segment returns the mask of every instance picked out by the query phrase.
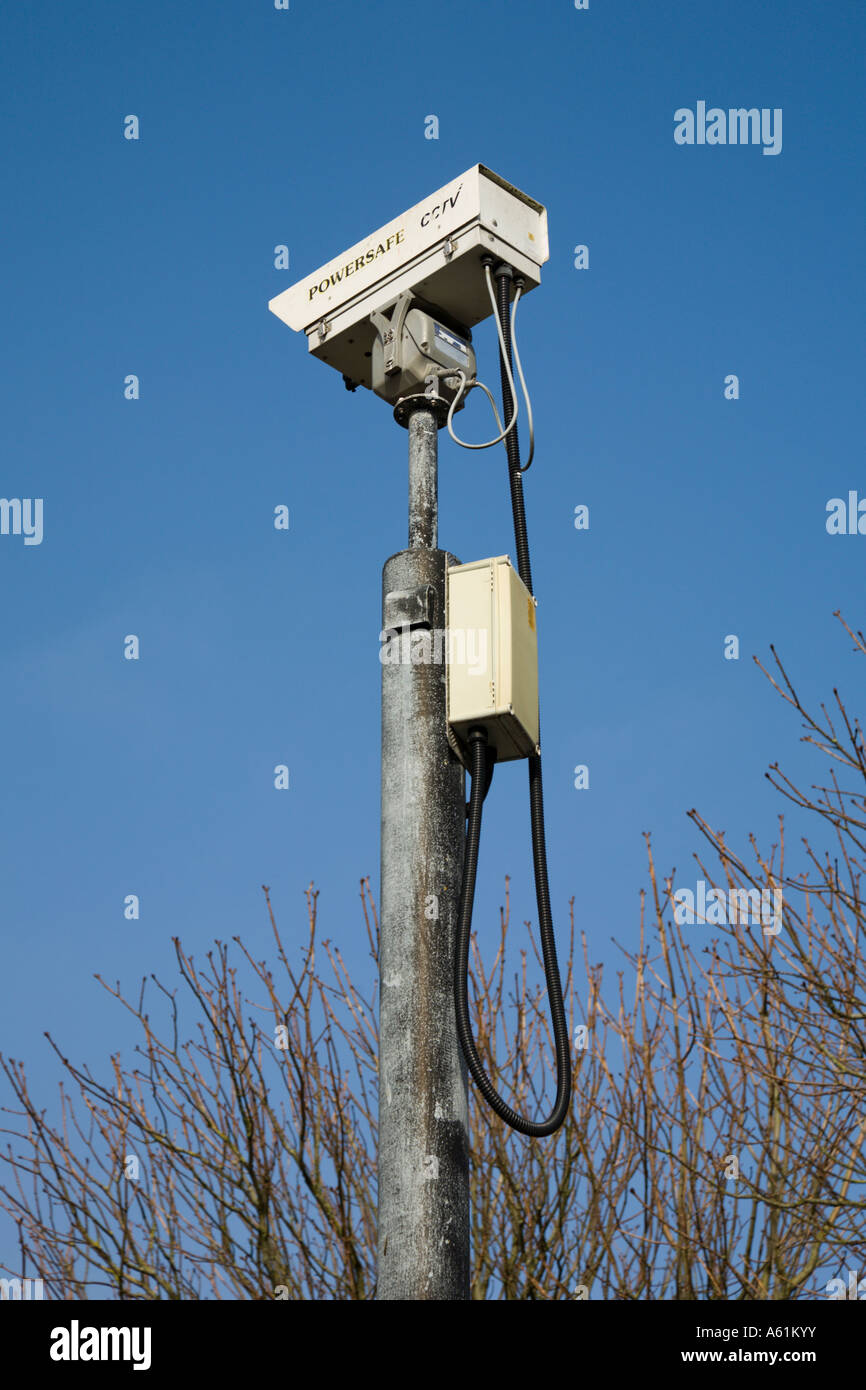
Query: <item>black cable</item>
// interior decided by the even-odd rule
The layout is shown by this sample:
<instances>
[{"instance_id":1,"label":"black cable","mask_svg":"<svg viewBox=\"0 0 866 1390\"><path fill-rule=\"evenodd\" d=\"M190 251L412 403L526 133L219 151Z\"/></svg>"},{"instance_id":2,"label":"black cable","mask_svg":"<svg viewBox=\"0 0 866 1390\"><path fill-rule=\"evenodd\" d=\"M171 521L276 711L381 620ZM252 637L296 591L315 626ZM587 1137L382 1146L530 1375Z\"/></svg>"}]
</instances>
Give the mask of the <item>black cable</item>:
<instances>
[{"instance_id":1,"label":"black cable","mask_svg":"<svg viewBox=\"0 0 866 1390\"><path fill-rule=\"evenodd\" d=\"M513 1128L537 1138L554 1133L565 1119L571 1100L571 1069L570 1044L558 966L548 884L540 754L528 758L532 848L541 945L554 1034L557 1068L557 1092L553 1110L547 1119L536 1123L519 1115L499 1096L483 1067L474 1044L469 1013L468 992L468 960L483 805L492 777L493 763L484 728L474 728L469 731L471 785L455 959L455 1009L458 1035L469 1071L489 1106ZM518 572L531 595L532 581L516 424L506 438ZM509 312L512 272L507 266L497 271L499 315L509 366L512 360ZM504 419L511 419L513 401L504 357L500 351L500 363Z\"/></svg>"}]
</instances>

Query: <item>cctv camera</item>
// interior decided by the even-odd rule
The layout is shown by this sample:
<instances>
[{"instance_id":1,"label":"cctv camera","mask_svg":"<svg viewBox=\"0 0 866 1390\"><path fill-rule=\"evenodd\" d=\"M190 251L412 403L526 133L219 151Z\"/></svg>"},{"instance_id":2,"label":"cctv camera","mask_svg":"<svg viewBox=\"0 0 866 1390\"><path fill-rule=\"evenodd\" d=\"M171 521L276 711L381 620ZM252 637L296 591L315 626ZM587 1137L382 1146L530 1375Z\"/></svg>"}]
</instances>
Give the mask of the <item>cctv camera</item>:
<instances>
[{"instance_id":1,"label":"cctv camera","mask_svg":"<svg viewBox=\"0 0 866 1390\"><path fill-rule=\"evenodd\" d=\"M402 386L416 382L428 352L435 367L459 366L464 357L474 368L469 329L493 312L481 263L488 256L509 264L524 281L524 294L540 283L540 268L548 259L547 215L544 207L480 163L269 302L270 309L294 330L306 332L309 351L342 373L350 384L360 383L391 401L398 372L387 367L380 320L407 292L414 300L401 326ZM418 344L418 357L407 367L413 338Z\"/></svg>"}]
</instances>

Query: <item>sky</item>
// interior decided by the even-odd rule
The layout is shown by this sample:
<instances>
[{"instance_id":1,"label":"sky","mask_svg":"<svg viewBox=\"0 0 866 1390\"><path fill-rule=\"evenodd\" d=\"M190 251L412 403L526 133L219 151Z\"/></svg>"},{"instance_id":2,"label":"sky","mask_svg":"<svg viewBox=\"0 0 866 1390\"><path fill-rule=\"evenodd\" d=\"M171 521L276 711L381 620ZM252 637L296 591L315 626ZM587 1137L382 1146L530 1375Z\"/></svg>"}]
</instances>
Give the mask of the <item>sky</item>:
<instances>
[{"instance_id":1,"label":"sky","mask_svg":"<svg viewBox=\"0 0 866 1390\"><path fill-rule=\"evenodd\" d=\"M77 1061L101 1067L133 1038L127 1019L92 979L95 971L133 991L149 972L172 979L172 935L194 952L239 933L253 952L269 943L263 883L289 943L306 941L306 885L319 888L320 923L362 980L371 976L358 894L361 876L379 880L380 575L385 558L406 546L406 434L371 392L350 392L267 307L269 299L480 161L547 207L551 258L519 311L520 349L536 416L537 456L524 482L538 614L549 877L561 950L571 897L592 958L617 966L616 940L635 947L649 831L660 870L695 884L693 806L743 848L751 831L769 847L781 805L763 775L773 760L806 781L821 780L822 759L798 746L799 725L754 665L775 644L805 700L818 704L838 684L857 711L864 677L833 611L860 627L866 535L828 535L827 502L866 488L862 459L864 11L858 3L592 3L352 4L345 0L208 0L208 4L82 2L6 8L0 27L0 92L5 190L0 497L43 500L42 543L1 533L3 738L0 1053L24 1059L37 1097L50 1104L59 1074L45 1030ZM440 543L465 561L514 552L504 449L466 452L440 436ZM474 925L492 951L508 873L515 947L535 912L524 767L499 771L486 810ZM698 106L782 111L781 146L677 144L675 113ZM495 337L490 320L474 332L480 378L497 385ZM458 420L464 438L489 438L492 420L479 391ZM287 532L272 525L280 503L291 511ZM576 506L589 507L589 529L574 529ZM9 1229L0 1224L0 1261L11 1254ZM139 660L123 657L128 635L139 637ZM275 789L274 767L285 764L290 788ZM575 789L575 766L589 768L589 788ZM140 899L138 920L123 915L128 894ZM139 139L124 138L128 115L139 117ZM124 398L128 375L139 377L139 399ZM289 247L289 270L274 267L279 245Z\"/></svg>"}]
</instances>

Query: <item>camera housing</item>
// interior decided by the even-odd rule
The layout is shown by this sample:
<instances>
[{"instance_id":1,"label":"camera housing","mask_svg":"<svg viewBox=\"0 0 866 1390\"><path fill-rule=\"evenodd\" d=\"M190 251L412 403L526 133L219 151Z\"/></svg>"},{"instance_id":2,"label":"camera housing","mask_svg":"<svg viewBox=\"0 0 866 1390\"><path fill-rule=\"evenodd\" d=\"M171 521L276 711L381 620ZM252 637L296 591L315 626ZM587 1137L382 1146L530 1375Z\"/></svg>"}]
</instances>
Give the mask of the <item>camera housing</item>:
<instances>
[{"instance_id":1,"label":"camera housing","mask_svg":"<svg viewBox=\"0 0 866 1390\"><path fill-rule=\"evenodd\" d=\"M436 320L467 343L469 329L492 313L481 260L489 255L510 265L524 280L524 295L540 283L540 269L549 257L546 208L483 165L478 164L268 302L272 312L290 327L307 335L309 351L353 382L375 390L373 358L379 333L371 316L393 308L403 293L410 291Z\"/></svg>"}]
</instances>

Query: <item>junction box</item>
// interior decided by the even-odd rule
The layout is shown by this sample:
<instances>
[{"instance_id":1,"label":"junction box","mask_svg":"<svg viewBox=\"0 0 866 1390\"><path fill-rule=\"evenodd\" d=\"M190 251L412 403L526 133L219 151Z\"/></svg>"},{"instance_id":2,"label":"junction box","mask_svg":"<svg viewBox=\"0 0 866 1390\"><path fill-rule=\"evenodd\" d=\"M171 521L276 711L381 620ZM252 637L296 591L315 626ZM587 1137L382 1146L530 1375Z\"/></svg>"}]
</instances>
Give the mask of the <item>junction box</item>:
<instances>
[{"instance_id":1,"label":"junction box","mask_svg":"<svg viewBox=\"0 0 866 1390\"><path fill-rule=\"evenodd\" d=\"M448 643L447 686L447 719L459 745L465 752L467 732L474 726L483 726L500 762L519 759L539 752L539 723L536 603L506 555L448 567L446 592Z\"/></svg>"}]
</instances>

